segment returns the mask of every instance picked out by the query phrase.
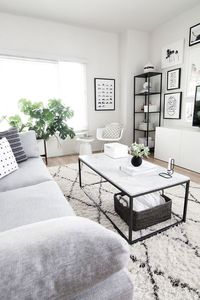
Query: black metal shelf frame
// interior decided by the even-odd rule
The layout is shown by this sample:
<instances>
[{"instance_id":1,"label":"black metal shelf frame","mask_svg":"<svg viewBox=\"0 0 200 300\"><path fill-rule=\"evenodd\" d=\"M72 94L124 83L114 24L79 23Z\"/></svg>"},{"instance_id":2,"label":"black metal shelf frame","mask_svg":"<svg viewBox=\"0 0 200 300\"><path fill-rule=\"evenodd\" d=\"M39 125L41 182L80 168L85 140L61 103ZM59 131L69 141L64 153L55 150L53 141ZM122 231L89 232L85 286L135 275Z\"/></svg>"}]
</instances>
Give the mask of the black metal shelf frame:
<instances>
[{"instance_id":1,"label":"black metal shelf frame","mask_svg":"<svg viewBox=\"0 0 200 300\"><path fill-rule=\"evenodd\" d=\"M158 72L147 72L149 73L145 73L134 76L134 92L133 111L134 116L133 125L133 142L137 141L136 140L136 131L139 131L144 132L144 138L145 136L147 143L147 147L149 143L149 133L151 132L155 132L155 130L149 130L150 114L154 113L158 114L158 126L162 125L161 124L161 111L162 91L162 73ZM159 95L159 106L160 104L159 110L155 112L151 112L149 111L149 107L150 99L151 95ZM136 115L142 113L145 115L145 119L147 123L147 130L141 130L137 128L136 127ZM137 96L141 97L141 96L145 97L145 106L146 104L148 109L147 112L142 112L144 111L139 112L135 110L136 106L136 98ZM148 83L148 92L141 93L137 93L136 90L137 79L141 79L141 78L146 80L144 81ZM151 77L155 77L153 76L159 76L160 82L160 87L159 91L150 92L150 83Z\"/></svg>"}]
</instances>

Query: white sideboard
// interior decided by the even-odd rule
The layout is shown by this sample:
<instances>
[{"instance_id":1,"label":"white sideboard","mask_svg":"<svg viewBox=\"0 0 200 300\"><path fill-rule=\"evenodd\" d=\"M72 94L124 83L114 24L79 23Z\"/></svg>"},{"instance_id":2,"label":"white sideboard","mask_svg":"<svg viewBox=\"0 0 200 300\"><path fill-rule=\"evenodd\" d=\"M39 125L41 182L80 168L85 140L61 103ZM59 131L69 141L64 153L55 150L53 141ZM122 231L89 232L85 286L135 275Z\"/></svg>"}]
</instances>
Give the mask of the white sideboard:
<instances>
[{"instance_id":1,"label":"white sideboard","mask_svg":"<svg viewBox=\"0 0 200 300\"><path fill-rule=\"evenodd\" d=\"M161 160L166 161L170 158L175 158L175 164L184 168L200 173L200 129L196 128L192 129L188 128L175 128L157 127L156 129L155 146L155 150L154 157Z\"/></svg>"}]
</instances>

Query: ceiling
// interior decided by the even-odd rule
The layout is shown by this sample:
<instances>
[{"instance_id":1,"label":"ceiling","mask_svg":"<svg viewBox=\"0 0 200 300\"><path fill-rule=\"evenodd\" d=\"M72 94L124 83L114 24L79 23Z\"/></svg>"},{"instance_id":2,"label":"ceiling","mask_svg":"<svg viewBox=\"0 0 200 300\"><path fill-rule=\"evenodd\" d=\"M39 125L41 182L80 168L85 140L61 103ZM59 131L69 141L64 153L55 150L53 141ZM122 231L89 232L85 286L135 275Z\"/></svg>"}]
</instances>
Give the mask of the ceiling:
<instances>
[{"instance_id":1,"label":"ceiling","mask_svg":"<svg viewBox=\"0 0 200 300\"><path fill-rule=\"evenodd\" d=\"M151 31L163 23L198 4L200 0L0 0L0 12L4 12L14 14L49 20L80 26L103 30L107 31L120 32L126 29L138 29L146 31Z\"/></svg>"}]
</instances>

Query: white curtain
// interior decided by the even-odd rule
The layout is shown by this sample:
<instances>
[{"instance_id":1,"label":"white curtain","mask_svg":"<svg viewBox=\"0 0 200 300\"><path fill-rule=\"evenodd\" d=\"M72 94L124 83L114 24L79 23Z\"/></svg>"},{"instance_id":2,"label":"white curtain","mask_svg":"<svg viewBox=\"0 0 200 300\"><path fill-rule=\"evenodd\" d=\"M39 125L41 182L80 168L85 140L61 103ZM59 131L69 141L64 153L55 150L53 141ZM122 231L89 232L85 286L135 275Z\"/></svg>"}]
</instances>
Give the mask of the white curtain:
<instances>
[{"instance_id":1,"label":"white curtain","mask_svg":"<svg viewBox=\"0 0 200 300\"><path fill-rule=\"evenodd\" d=\"M70 120L69 125L73 127L76 131L83 130L87 130L88 125L87 118L87 106L86 83L86 68L85 64L73 62L59 61L48 61L32 59L25 59L10 57L0 57L0 116L5 115L10 116L19 113L17 104L19 99L24 98L34 101L43 101L45 104L49 98L59 98L74 111L74 117Z\"/></svg>"}]
</instances>

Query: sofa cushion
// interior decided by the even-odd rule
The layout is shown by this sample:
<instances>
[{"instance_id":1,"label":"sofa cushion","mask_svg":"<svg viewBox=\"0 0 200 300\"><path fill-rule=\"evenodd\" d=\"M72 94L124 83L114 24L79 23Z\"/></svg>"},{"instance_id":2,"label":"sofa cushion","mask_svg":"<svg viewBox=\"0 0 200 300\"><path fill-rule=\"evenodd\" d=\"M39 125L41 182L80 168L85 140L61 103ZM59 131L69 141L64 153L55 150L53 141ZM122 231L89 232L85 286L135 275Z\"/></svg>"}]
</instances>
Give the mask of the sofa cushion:
<instances>
[{"instance_id":1,"label":"sofa cushion","mask_svg":"<svg viewBox=\"0 0 200 300\"><path fill-rule=\"evenodd\" d=\"M4 177L17 170L18 169L18 165L15 158L9 143L6 138L2 138L1 140L0 138L0 179Z\"/></svg>"},{"instance_id":2,"label":"sofa cushion","mask_svg":"<svg viewBox=\"0 0 200 300\"><path fill-rule=\"evenodd\" d=\"M119 300L133 300L133 284L129 274L126 269L124 269L114 274L105 280L101 282L74 298L71 300L92 300L96 299L101 300L112 300L110 299Z\"/></svg>"},{"instance_id":3,"label":"sofa cushion","mask_svg":"<svg viewBox=\"0 0 200 300\"><path fill-rule=\"evenodd\" d=\"M112 231L106 229L97 223L81 217L67 217L50 220L16 228L12 230L0 233L0 271L1 269L0 283L1 299L21 300L30 299L65 299L72 300L77 295L97 284L127 266L129 255L129 247L125 240Z\"/></svg>"},{"instance_id":4,"label":"sofa cushion","mask_svg":"<svg viewBox=\"0 0 200 300\"><path fill-rule=\"evenodd\" d=\"M39 154L39 150L38 143L37 143L35 131L31 130L30 131L24 132L19 133L20 141L21 139L22 146L27 157L28 158L37 157L41 154Z\"/></svg>"},{"instance_id":5,"label":"sofa cushion","mask_svg":"<svg viewBox=\"0 0 200 300\"><path fill-rule=\"evenodd\" d=\"M17 128L13 127L5 131L1 132L0 133L0 139L4 137L6 137L12 149L14 155L18 163L26 160L27 158L23 148L21 142Z\"/></svg>"},{"instance_id":6,"label":"sofa cushion","mask_svg":"<svg viewBox=\"0 0 200 300\"><path fill-rule=\"evenodd\" d=\"M0 192L3 192L9 190L15 189L40 183L46 181L51 180L52 178L48 170L40 157L36 158L30 158L26 161L18 164L18 170L11 174L1 179L0 180Z\"/></svg>"},{"instance_id":7,"label":"sofa cushion","mask_svg":"<svg viewBox=\"0 0 200 300\"><path fill-rule=\"evenodd\" d=\"M49 181L35 185L18 189L0 193L0 231L4 231L20 226L49 219L67 216L74 215L73 211L67 200L66 200L57 184L53 181Z\"/></svg>"}]
</instances>

